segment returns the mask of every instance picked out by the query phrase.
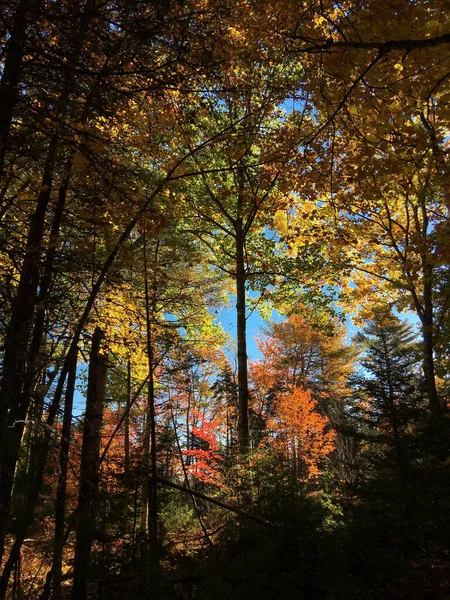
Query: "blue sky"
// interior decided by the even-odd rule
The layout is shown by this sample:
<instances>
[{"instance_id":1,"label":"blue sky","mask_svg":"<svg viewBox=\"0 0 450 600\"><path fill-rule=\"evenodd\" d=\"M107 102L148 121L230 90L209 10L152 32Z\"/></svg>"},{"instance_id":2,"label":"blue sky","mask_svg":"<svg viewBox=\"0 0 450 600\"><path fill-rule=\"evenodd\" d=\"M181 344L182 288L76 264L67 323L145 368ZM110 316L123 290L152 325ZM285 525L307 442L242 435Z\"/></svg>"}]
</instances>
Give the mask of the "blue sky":
<instances>
[{"instance_id":1,"label":"blue sky","mask_svg":"<svg viewBox=\"0 0 450 600\"><path fill-rule=\"evenodd\" d=\"M247 319L247 350L249 361L262 356L257 347L255 337L260 333L260 329L266 324L256 309ZM224 309L220 311L217 319L219 323L224 329L233 338L233 344L235 347L236 341L236 309L233 307L228 309Z\"/></svg>"},{"instance_id":2,"label":"blue sky","mask_svg":"<svg viewBox=\"0 0 450 600\"><path fill-rule=\"evenodd\" d=\"M255 338L263 335L261 330L267 323L260 315L259 311L256 308L250 315L247 309L247 352L249 360L252 360L263 357L259 351L256 343ZM235 298L230 299L230 306L219 311L217 321L233 339L234 353L236 353L236 318ZM272 310L271 320L279 321L283 318L278 314L276 310ZM228 355L231 361L234 361L234 357L232 354L232 349L229 350Z\"/></svg>"}]
</instances>

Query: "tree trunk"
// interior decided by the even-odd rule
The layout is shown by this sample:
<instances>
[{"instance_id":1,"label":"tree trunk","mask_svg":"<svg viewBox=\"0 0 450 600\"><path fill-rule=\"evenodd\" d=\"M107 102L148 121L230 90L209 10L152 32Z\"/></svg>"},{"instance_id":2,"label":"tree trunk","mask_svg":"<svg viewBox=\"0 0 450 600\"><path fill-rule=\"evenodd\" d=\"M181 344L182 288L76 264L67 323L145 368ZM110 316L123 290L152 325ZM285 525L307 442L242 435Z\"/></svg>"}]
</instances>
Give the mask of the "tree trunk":
<instances>
[{"instance_id":1,"label":"tree trunk","mask_svg":"<svg viewBox=\"0 0 450 600\"><path fill-rule=\"evenodd\" d=\"M157 467L156 444L156 431L155 410L154 377L152 373L149 380L149 395L150 409L149 413L150 421L150 425L151 443L150 448L151 470L151 475L149 495L149 535L151 546L156 547L157 543L158 527L157 483Z\"/></svg>"},{"instance_id":2,"label":"tree trunk","mask_svg":"<svg viewBox=\"0 0 450 600\"><path fill-rule=\"evenodd\" d=\"M423 344L423 367L427 391L429 406L432 418L436 424L440 422L442 415L442 411L436 386L434 363L434 346L433 323L432 283L432 267L424 264L423 302L422 334Z\"/></svg>"},{"instance_id":3,"label":"tree trunk","mask_svg":"<svg viewBox=\"0 0 450 600\"><path fill-rule=\"evenodd\" d=\"M147 410L144 414L143 423L143 442L142 465L142 475L139 477L141 504L140 525L139 526L143 540L148 532L149 504L150 480L149 470L150 440L148 405Z\"/></svg>"},{"instance_id":4,"label":"tree trunk","mask_svg":"<svg viewBox=\"0 0 450 600\"><path fill-rule=\"evenodd\" d=\"M28 410L35 381L36 372L39 368L39 360L41 357L41 348L45 322L46 307L49 297L49 293L52 282L54 271L54 264L57 252L58 242L70 181L74 155L73 151L67 161L59 190L51 229L42 278L39 284L39 293L37 299L37 304L36 315L30 347L28 354L27 367L24 380L24 387L21 400L22 410Z\"/></svg>"},{"instance_id":5,"label":"tree trunk","mask_svg":"<svg viewBox=\"0 0 450 600\"><path fill-rule=\"evenodd\" d=\"M131 362L128 358L127 367L127 387L126 412L124 424L124 471L127 478L129 474L130 464L130 415L129 415L131 407L132 395L131 377L132 371Z\"/></svg>"},{"instance_id":6,"label":"tree trunk","mask_svg":"<svg viewBox=\"0 0 450 600\"><path fill-rule=\"evenodd\" d=\"M434 364L434 329L435 325L433 311L433 265L430 261L430 255L427 250L430 246L429 231L429 214L427 210L427 195L424 191L418 195L421 221L419 219L418 212L414 213L417 224L417 229L420 234L422 247L421 258L423 285L423 308L420 315L422 324L423 354L423 368L427 391L429 406L432 418L436 426L440 426L442 415L442 409L437 391L436 384Z\"/></svg>"},{"instance_id":7,"label":"tree trunk","mask_svg":"<svg viewBox=\"0 0 450 600\"><path fill-rule=\"evenodd\" d=\"M152 315L156 313L156 282L153 282L152 293L152 299L150 296L147 267L147 252L145 232L144 233L144 273L146 316L147 340L147 353L149 378L148 385L148 396L147 431L149 435L150 471L150 477L148 481L148 530L150 550L155 550L157 543L158 528L157 481L156 431L154 376L155 367L152 325ZM155 252L155 264L157 264L159 244L157 241ZM147 463L144 468L148 469Z\"/></svg>"},{"instance_id":8,"label":"tree trunk","mask_svg":"<svg viewBox=\"0 0 450 600\"><path fill-rule=\"evenodd\" d=\"M53 599L58 600L61 598L62 564L62 557L64 545L67 538L67 529L65 525L66 493L68 468L69 462L68 458L69 454L72 419L73 400L75 388L77 360L77 351L72 351L72 363L69 368L68 379L65 396L64 412L59 455L59 467L57 491L55 503L55 522L54 545L52 566L47 574L42 594L39 596L39 600L49 600L52 586L53 586Z\"/></svg>"},{"instance_id":9,"label":"tree trunk","mask_svg":"<svg viewBox=\"0 0 450 600\"><path fill-rule=\"evenodd\" d=\"M18 90L22 73L22 63L26 40L27 16L27 8L30 8L31 0L21 0L18 5L14 16L14 20L9 40L6 46L5 52L4 67L0 87L0 180L4 172L4 165L8 144L8 140L18 95Z\"/></svg>"},{"instance_id":10,"label":"tree trunk","mask_svg":"<svg viewBox=\"0 0 450 600\"><path fill-rule=\"evenodd\" d=\"M46 460L50 446L51 440L50 429L53 425L59 407L66 378L70 364L70 352L77 347L81 334L92 309L95 300L102 286L111 266L114 262L120 250L134 228L139 219L148 209L153 200L165 186L170 179L176 167L174 167L162 181L158 183L153 191L148 197L144 205L136 212L120 235L112 250L105 261L89 295L82 313L76 324L70 345L70 349L65 357L60 371L58 380L51 404L50 404L46 421L47 427L44 431L44 441L43 446L40 450L33 453L35 466L33 470L33 480L30 485L30 493L27 501L29 508L24 522L20 529L27 532L32 522L32 517L39 495L42 483ZM4 597L3 590L7 584L10 573L9 566L10 562L8 558L0 582L0 600ZM2 510L0 514L0 536L4 542L5 526L9 520L9 514ZM16 549L21 547L24 538L17 537L9 556L12 558ZM7 416L7 408L2 397L3 404L0 412L0 419ZM6 419L0 423L0 440L5 440L1 435L1 427L6 428ZM10 504L10 493L6 497L8 508ZM4 498L0 496L0 503ZM11 487L13 479L11 477Z\"/></svg>"},{"instance_id":11,"label":"tree trunk","mask_svg":"<svg viewBox=\"0 0 450 600\"><path fill-rule=\"evenodd\" d=\"M53 599L60 600L61 594L62 557L64 544L67 477L69 460L70 438L71 434L73 401L76 377L77 357L77 353L73 351L72 363L69 371L65 398L63 422L60 447L58 484L55 505L55 524L53 566Z\"/></svg>"},{"instance_id":12,"label":"tree trunk","mask_svg":"<svg viewBox=\"0 0 450 600\"><path fill-rule=\"evenodd\" d=\"M190 374L191 376L190 384L188 390L187 398L186 417L186 448L188 451L192 449L192 439L190 428L191 401L194 397L194 390L192 374ZM186 464L188 467L192 464L190 453L186 458Z\"/></svg>"},{"instance_id":13,"label":"tree trunk","mask_svg":"<svg viewBox=\"0 0 450 600\"><path fill-rule=\"evenodd\" d=\"M183 452L181 446L180 440L178 435L177 424L170 398L169 399L169 404L171 415L172 424L174 432L178 453L184 477L184 481L187 489L190 493L191 487L189 480L188 474L185 463L183 459ZM203 532L207 540L209 545L212 546L212 542L205 525L198 506L195 496L191 494L191 498L196 515Z\"/></svg>"},{"instance_id":14,"label":"tree trunk","mask_svg":"<svg viewBox=\"0 0 450 600\"><path fill-rule=\"evenodd\" d=\"M248 400L249 396L248 387L247 342L246 335L246 294L245 290L246 276L244 257L244 242L242 238L242 232L238 230L236 233L236 288L237 330L238 368L238 399L239 409L238 430L239 448L241 456L246 456L249 451L249 433L248 410Z\"/></svg>"},{"instance_id":15,"label":"tree trunk","mask_svg":"<svg viewBox=\"0 0 450 600\"><path fill-rule=\"evenodd\" d=\"M80 471L80 481L77 513L76 537L74 563L74 574L72 596L74 600L84 600L87 596L87 584L92 544L95 538L95 513L98 491L99 477L98 466L100 455L100 436L102 424L106 390L107 368L107 359L100 347L104 334L98 326L93 334L89 368L85 418L84 419L83 438Z\"/></svg>"}]
</instances>

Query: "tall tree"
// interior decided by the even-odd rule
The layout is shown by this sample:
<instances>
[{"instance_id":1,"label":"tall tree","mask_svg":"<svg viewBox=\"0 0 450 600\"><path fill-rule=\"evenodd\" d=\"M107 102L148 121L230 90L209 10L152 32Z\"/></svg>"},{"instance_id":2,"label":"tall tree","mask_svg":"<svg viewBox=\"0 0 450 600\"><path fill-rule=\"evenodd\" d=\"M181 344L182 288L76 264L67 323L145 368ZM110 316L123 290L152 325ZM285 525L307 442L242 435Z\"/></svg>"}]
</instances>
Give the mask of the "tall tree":
<instances>
[{"instance_id":1,"label":"tall tree","mask_svg":"<svg viewBox=\"0 0 450 600\"><path fill-rule=\"evenodd\" d=\"M266 228L271 225L276 209L289 202L285 192L288 186L282 164L268 164L273 150L275 122L283 113L275 107L283 98L287 77L281 66L281 75L274 69L259 68L255 63L241 65L238 75L228 74L225 80L229 90L204 99L199 113L213 131L224 128L230 128L230 135L206 155L198 156L195 164L200 176L183 191L189 213L187 225L207 248L212 264L233 280L236 305L239 413L238 418L238 436L241 455L246 455L249 449L248 410L247 304L247 292L252 288L263 291L271 277L264 273L266 262L273 255L274 241ZM198 134L193 127L185 131L185 140ZM248 76L250 84L244 83Z\"/></svg>"},{"instance_id":2,"label":"tall tree","mask_svg":"<svg viewBox=\"0 0 450 600\"><path fill-rule=\"evenodd\" d=\"M411 326L403 322L393 314L381 309L365 326L363 330L355 338L364 353L360 360L361 370L352 379L356 397L354 413L372 435L379 436L393 450L401 484L405 494L408 477L408 471L411 460L408 454L408 439L410 435L411 423L416 421L422 409L423 393L421 378L417 368L419 361L415 334Z\"/></svg>"},{"instance_id":3,"label":"tall tree","mask_svg":"<svg viewBox=\"0 0 450 600\"><path fill-rule=\"evenodd\" d=\"M107 356L101 346L104 337L104 333L98 326L93 333L89 365L88 385L86 399L86 409L84 418L83 435L80 470L80 484L77 511L76 536L72 599L77 600L84 600L87 596L87 588L92 544L95 538L96 520L96 509L98 493L101 432L106 394L107 370Z\"/></svg>"}]
</instances>

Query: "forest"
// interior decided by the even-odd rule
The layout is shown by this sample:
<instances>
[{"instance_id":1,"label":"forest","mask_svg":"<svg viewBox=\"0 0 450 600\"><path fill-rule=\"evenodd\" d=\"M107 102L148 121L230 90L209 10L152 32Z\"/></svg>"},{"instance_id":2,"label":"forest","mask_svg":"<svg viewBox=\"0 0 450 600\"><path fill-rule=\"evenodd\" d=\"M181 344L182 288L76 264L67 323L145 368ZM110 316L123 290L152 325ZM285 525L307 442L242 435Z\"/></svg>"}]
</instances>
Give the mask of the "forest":
<instances>
[{"instance_id":1,"label":"forest","mask_svg":"<svg viewBox=\"0 0 450 600\"><path fill-rule=\"evenodd\" d=\"M450 8L449 0L0 0L0 600L361 600L446 600L450 599Z\"/></svg>"}]
</instances>

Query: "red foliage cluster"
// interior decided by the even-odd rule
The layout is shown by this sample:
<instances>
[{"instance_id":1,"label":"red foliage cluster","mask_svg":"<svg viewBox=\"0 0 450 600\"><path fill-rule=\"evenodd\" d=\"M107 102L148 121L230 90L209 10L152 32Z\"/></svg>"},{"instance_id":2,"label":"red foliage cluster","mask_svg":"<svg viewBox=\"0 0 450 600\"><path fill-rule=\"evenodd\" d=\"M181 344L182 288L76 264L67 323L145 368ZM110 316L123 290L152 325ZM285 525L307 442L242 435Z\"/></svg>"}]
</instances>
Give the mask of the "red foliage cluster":
<instances>
[{"instance_id":1,"label":"red foliage cluster","mask_svg":"<svg viewBox=\"0 0 450 600\"><path fill-rule=\"evenodd\" d=\"M222 457L219 451L219 447L216 430L220 422L215 420L210 422L206 421L204 415L199 415L199 420L198 425L192 428L192 433L200 440L209 446L203 449L192 449L184 450L183 454L194 458L194 462L187 467L188 473L198 480L204 483L211 483L215 485L220 485L220 476L219 467L222 460Z\"/></svg>"}]
</instances>

